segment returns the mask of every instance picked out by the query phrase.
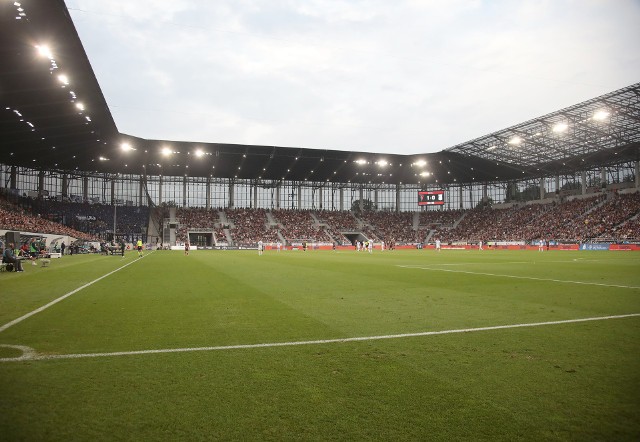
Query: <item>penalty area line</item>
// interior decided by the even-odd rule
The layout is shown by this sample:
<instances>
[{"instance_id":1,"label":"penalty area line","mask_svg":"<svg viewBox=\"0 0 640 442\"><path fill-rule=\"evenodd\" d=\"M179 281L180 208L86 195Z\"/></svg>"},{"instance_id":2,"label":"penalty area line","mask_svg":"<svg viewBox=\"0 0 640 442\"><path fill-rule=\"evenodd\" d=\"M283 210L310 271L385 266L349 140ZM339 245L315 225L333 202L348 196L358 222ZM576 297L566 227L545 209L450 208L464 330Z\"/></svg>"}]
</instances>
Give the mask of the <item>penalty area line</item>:
<instances>
[{"instance_id":1,"label":"penalty area line","mask_svg":"<svg viewBox=\"0 0 640 442\"><path fill-rule=\"evenodd\" d=\"M467 274L488 276L509 278L552 282L583 285L591 285L605 287L633 289L640 289L638 286L631 286L590 282L554 279L522 276L481 272L458 270L436 268L413 265L397 265L397 267L420 270L436 271Z\"/></svg>"},{"instance_id":2,"label":"penalty area line","mask_svg":"<svg viewBox=\"0 0 640 442\"><path fill-rule=\"evenodd\" d=\"M303 341L284 342L253 344L219 346L147 350L112 352L78 354L40 355L33 351L16 358L0 358L0 362L17 361L24 361L91 358L157 354L214 351L279 347L356 342L440 335L498 330L544 326L616 319L639 317L640 313L616 315L553 321L492 326L460 329L398 334L374 336L331 339Z\"/></svg>"},{"instance_id":3,"label":"penalty area line","mask_svg":"<svg viewBox=\"0 0 640 442\"><path fill-rule=\"evenodd\" d=\"M4 331L10 327L17 324L34 315L45 310L59 302L98 282L107 277L137 262L147 256L146 254L142 256L90 282L85 284L46 304L0 327L0 332Z\"/></svg>"}]
</instances>

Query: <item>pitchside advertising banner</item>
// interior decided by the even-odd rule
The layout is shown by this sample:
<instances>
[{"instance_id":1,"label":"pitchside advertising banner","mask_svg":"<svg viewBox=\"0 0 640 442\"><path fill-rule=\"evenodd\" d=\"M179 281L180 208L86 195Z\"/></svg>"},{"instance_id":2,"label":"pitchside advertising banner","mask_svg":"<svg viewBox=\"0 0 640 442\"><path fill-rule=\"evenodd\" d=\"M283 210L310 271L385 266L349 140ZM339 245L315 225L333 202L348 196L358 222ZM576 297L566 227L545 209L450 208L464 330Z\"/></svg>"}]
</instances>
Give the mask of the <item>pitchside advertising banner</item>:
<instances>
[{"instance_id":1,"label":"pitchside advertising banner","mask_svg":"<svg viewBox=\"0 0 640 442\"><path fill-rule=\"evenodd\" d=\"M580 250L606 250L606 251L610 250L610 244L604 243L589 243L587 244L581 244L580 246Z\"/></svg>"}]
</instances>

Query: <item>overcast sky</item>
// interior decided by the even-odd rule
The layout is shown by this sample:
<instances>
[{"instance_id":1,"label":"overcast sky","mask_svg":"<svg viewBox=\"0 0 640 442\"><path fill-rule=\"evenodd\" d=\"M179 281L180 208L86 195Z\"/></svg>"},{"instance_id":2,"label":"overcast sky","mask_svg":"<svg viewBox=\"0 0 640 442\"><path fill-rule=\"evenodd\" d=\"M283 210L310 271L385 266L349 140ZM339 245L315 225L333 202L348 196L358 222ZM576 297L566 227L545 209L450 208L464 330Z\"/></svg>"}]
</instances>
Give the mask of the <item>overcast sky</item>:
<instances>
[{"instance_id":1,"label":"overcast sky","mask_svg":"<svg viewBox=\"0 0 640 442\"><path fill-rule=\"evenodd\" d=\"M152 139L268 145L403 154L435 152L640 81L640 0L245 0L65 0L116 123L122 133Z\"/></svg>"}]
</instances>

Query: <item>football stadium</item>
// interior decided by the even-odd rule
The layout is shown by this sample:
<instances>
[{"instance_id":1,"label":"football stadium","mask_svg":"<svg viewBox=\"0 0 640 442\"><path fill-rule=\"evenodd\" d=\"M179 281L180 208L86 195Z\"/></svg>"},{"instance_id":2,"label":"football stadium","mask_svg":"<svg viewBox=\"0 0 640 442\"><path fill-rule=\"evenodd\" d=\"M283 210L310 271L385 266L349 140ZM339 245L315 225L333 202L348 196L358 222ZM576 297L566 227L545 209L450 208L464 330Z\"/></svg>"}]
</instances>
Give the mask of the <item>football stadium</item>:
<instances>
[{"instance_id":1,"label":"football stadium","mask_svg":"<svg viewBox=\"0 0 640 442\"><path fill-rule=\"evenodd\" d=\"M596 440L640 440L640 190L640 82L433 153L405 154L295 147L149 139L119 131L64 0L1 2L0 248L0 440Z\"/></svg>"}]
</instances>

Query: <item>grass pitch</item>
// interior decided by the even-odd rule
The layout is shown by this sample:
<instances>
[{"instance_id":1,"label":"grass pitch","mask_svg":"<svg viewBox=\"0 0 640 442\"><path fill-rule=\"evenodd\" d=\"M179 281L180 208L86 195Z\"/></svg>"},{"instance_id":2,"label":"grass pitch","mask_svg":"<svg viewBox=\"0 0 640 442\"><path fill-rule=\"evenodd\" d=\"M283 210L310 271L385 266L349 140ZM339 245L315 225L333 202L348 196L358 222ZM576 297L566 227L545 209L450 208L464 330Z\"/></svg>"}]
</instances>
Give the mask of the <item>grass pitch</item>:
<instances>
[{"instance_id":1,"label":"grass pitch","mask_svg":"<svg viewBox=\"0 0 640 442\"><path fill-rule=\"evenodd\" d=\"M2 440L606 440L640 440L640 316L473 331L469 329L640 314L640 254L607 252L455 251L409 250L367 253L351 251L267 252L262 256L253 251L152 252L140 259L132 252L126 258L82 255L53 260L49 268L26 266L24 274L0 273L0 435ZM40 312L32 312L54 300L60 300Z\"/></svg>"}]
</instances>

